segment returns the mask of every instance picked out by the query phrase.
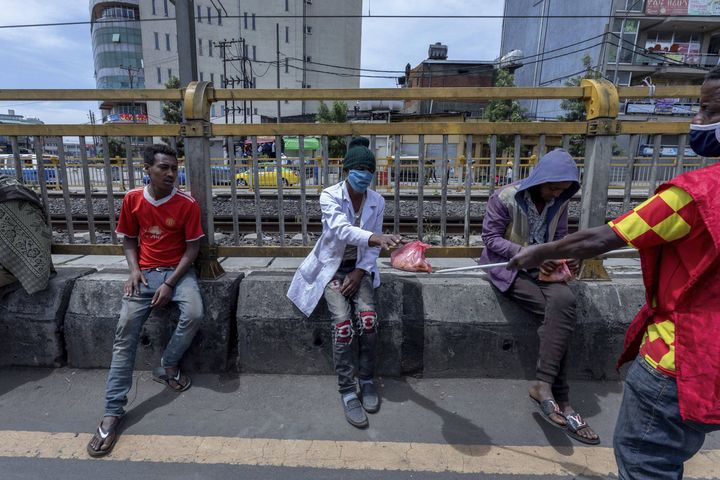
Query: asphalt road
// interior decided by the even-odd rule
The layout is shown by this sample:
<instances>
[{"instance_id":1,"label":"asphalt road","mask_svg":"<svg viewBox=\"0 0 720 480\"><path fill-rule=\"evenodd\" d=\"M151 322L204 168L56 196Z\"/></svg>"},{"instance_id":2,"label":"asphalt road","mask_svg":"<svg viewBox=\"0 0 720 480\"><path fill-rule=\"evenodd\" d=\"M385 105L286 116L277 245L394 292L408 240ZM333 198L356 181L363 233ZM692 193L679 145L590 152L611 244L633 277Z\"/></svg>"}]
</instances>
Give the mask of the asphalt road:
<instances>
[{"instance_id":1,"label":"asphalt road","mask_svg":"<svg viewBox=\"0 0 720 480\"><path fill-rule=\"evenodd\" d=\"M137 372L120 440L112 454L102 460L89 459L84 448L102 413L106 370L58 370L0 368L0 479L70 479L94 477L136 479L405 479L538 479L613 478L615 469L611 446L613 426L623 389L620 382L573 382L571 394L576 407L603 438L600 447L583 447L543 421L533 410L527 398L528 381L479 379L381 379L382 411L370 417L370 429L358 430L344 422L333 376L227 375L194 375L194 387L179 395L150 380L149 372ZM688 465L686 478L720 478L720 435L709 436L703 451Z\"/></svg>"}]
</instances>

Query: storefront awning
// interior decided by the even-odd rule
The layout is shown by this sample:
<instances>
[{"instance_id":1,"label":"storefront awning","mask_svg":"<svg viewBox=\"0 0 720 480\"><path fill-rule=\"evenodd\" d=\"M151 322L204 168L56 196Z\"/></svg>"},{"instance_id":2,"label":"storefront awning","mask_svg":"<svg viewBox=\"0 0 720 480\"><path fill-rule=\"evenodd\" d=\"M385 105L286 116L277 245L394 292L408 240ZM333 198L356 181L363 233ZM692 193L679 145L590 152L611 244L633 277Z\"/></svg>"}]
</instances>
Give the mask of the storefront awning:
<instances>
[{"instance_id":1,"label":"storefront awning","mask_svg":"<svg viewBox=\"0 0 720 480\"><path fill-rule=\"evenodd\" d=\"M311 150L315 150L320 149L320 142L318 138L310 136L304 136L304 148L306 151ZM285 149L286 151L290 150L295 151L299 151L299 137L283 137Z\"/></svg>"}]
</instances>

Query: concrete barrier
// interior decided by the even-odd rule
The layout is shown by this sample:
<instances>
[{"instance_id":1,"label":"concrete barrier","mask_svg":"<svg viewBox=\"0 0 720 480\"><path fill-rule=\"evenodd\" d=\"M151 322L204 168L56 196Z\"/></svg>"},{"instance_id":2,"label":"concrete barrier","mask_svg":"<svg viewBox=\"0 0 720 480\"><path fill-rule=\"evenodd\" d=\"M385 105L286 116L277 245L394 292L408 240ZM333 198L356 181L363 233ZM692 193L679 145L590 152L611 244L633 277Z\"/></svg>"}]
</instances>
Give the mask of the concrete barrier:
<instances>
[{"instance_id":1,"label":"concrete barrier","mask_svg":"<svg viewBox=\"0 0 720 480\"><path fill-rule=\"evenodd\" d=\"M378 309L381 336L378 371L380 375L419 374L442 377L534 378L538 349L537 333L538 321L493 289L487 281L478 276L440 276L383 274L383 283L378 291ZM238 341L238 367L242 372L263 373L314 374L332 373L329 314L323 299L308 319L284 297L292 277L292 272L267 272L250 274L240 283L237 317ZM572 286L578 297L578 322L569 352L570 378L596 379L617 378L614 366L622 348L625 329L644 301L644 290L638 279L593 283L574 282Z\"/></svg>"},{"instance_id":2,"label":"concrete barrier","mask_svg":"<svg viewBox=\"0 0 720 480\"><path fill-rule=\"evenodd\" d=\"M1 301L0 316L0 366L23 366L54 367L63 365L65 360L65 350L63 329L65 310L76 279L93 272L95 269L81 268L59 268L57 274L50 281L47 289L30 296L21 288L3 297Z\"/></svg>"},{"instance_id":3,"label":"concrete barrier","mask_svg":"<svg viewBox=\"0 0 720 480\"><path fill-rule=\"evenodd\" d=\"M427 376L451 376L517 378L534 378L538 349L537 329L540 321L524 311L497 291L484 279L470 276L442 277L421 277L425 333L423 373ZM568 354L568 378L597 379L618 378L615 363L622 349L625 330L644 302L644 290L639 280L617 280L612 282L572 282L572 287L577 296L578 320Z\"/></svg>"},{"instance_id":4,"label":"concrete barrier","mask_svg":"<svg viewBox=\"0 0 720 480\"><path fill-rule=\"evenodd\" d=\"M127 278L127 273L96 273L81 279L75 284L65 317L65 331L68 365L77 368L109 368L115 329L119 316L124 282ZM205 318L181 364L182 368L192 371L211 372L222 372L231 369L231 348L235 343L234 315L238 284L243 274L227 274L216 280L199 281L205 309ZM148 370L159 365L161 355L170 337L180 314L176 306L171 305L153 312L143 328L135 364L135 369Z\"/></svg>"},{"instance_id":5,"label":"concrete barrier","mask_svg":"<svg viewBox=\"0 0 720 480\"><path fill-rule=\"evenodd\" d=\"M321 301L313 314L308 319L285 297L293 272L267 272L263 273L253 273L243 279L239 289L237 316L238 342L238 367L242 372L263 373L314 374L332 373L331 323L325 302ZM385 281L378 290L379 349L382 353L377 366L378 374L396 376L402 374L403 330L403 282L394 281L392 275L383 276Z\"/></svg>"}]
</instances>

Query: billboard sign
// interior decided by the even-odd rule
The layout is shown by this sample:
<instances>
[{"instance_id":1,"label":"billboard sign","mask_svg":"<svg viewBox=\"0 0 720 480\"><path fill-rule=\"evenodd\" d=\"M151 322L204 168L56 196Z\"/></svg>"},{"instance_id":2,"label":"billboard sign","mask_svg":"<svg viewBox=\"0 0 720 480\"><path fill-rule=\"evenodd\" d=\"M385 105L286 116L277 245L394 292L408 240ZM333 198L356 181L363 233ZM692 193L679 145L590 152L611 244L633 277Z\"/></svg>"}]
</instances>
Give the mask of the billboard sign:
<instances>
[{"instance_id":1,"label":"billboard sign","mask_svg":"<svg viewBox=\"0 0 720 480\"><path fill-rule=\"evenodd\" d=\"M716 0L646 0L645 10L645 14L650 15L673 16L684 15L715 16L720 15L720 3Z\"/></svg>"}]
</instances>

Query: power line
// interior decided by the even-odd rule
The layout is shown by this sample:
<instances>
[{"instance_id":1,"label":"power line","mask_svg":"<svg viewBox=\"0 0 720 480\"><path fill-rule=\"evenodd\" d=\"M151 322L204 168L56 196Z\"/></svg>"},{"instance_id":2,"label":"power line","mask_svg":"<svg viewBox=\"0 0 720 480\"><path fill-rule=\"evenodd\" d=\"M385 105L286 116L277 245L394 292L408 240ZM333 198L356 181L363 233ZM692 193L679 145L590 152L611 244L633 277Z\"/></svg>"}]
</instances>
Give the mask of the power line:
<instances>
[{"instance_id":1,"label":"power line","mask_svg":"<svg viewBox=\"0 0 720 480\"><path fill-rule=\"evenodd\" d=\"M381 19L426 19L430 20L445 19L539 19L545 18L562 19L596 18L603 19L609 19L616 18L616 15L544 15L363 15L336 15L306 14L304 18L331 19L352 19L356 18ZM150 18L134 19L126 18L95 20L25 24L0 25L0 29L19 28L90 25L94 24L139 22L150 21L175 21L174 17L163 17L157 18ZM668 18L679 19L707 19L705 15L653 15L652 18L664 19ZM304 15L268 15L256 14L257 19L302 19ZM636 19L647 18L647 15L639 14L626 17L630 19ZM222 18L244 18L240 15L227 15Z\"/></svg>"}]
</instances>

